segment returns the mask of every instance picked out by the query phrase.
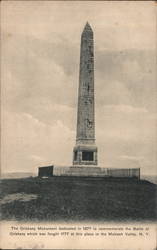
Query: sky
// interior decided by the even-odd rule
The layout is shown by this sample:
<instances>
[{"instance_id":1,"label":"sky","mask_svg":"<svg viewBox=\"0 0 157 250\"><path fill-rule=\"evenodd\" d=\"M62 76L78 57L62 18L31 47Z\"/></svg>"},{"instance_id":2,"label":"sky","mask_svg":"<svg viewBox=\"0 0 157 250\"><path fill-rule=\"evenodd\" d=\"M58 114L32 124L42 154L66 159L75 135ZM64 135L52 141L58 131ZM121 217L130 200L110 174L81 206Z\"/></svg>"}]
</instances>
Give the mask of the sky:
<instances>
[{"instance_id":1,"label":"sky","mask_svg":"<svg viewBox=\"0 0 157 250\"><path fill-rule=\"evenodd\" d=\"M83 2L59 1L3 1L1 5L2 53L1 78L1 103L2 110L1 114L2 144L2 172L37 172L38 166L55 165L71 165L73 148L75 144L76 132L77 101L79 73L80 45L81 32L88 20L94 32L95 62L95 82L96 144L98 148L98 161L100 167L109 167L122 168L141 167L141 174L156 175L157 153L156 108L157 103L156 68L156 23L155 2L151 1L146 2L90 1Z\"/></svg>"}]
</instances>

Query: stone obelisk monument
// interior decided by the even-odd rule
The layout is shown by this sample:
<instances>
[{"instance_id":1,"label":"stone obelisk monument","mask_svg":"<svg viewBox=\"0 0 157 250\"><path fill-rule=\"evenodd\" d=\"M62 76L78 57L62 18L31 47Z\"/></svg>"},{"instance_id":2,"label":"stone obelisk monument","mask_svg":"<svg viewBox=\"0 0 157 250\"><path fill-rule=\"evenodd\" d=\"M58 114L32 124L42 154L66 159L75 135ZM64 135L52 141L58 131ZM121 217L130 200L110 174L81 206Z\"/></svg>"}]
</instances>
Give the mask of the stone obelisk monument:
<instances>
[{"instance_id":1,"label":"stone obelisk monument","mask_svg":"<svg viewBox=\"0 0 157 250\"><path fill-rule=\"evenodd\" d=\"M77 126L76 145L73 151L73 165L76 166L83 165L88 166L97 165L97 148L95 144L95 121L94 98L94 51L93 32L91 27L88 22L87 22L82 33L81 40L80 62L79 85L78 99L77 122Z\"/></svg>"},{"instance_id":2,"label":"stone obelisk monument","mask_svg":"<svg viewBox=\"0 0 157 250\"><path fill-rule=\"evenodd\" d=\"M102 168L99 166L97 166L97 148L95 144L95 120L94 97L94 49L93 32L88 22L84 28L81 38L80 64L79 82L78 101L77 119L77 123L76 144L73 150L73 166L58 167L53 165L39 168L39 177L59 176L100 177L120 177L135 178L140 179L140 168L130 169L108 168Z\"/></svg>"}]
</instances>

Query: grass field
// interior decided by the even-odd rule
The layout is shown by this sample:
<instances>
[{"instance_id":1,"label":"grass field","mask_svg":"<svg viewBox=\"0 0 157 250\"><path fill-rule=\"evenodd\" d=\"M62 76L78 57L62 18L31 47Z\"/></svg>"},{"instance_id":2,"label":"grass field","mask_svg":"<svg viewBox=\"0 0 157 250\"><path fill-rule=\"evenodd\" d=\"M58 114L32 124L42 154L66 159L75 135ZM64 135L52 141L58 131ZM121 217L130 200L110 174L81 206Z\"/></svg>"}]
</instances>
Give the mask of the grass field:
<instances>
[{"instance_id":1,"label":"grass field","mask_svg":"<svg viewBox=\"0 0 157 250\"><path fill-rule=\"evenodd\" d=\"M33 220L54 221L58 220L63 221L73 221L77 220L82 221L84 220L89 221L120 221L139 220L137 221L146 220L156 220L156 198L157 186L147 181L142 181L120 180L112 178L108 179L98 178L62 177L53 177L46 179L42 179L35 177L31 178L15 179L1 179L1 220Z\"/></svg>"}]
</instances>

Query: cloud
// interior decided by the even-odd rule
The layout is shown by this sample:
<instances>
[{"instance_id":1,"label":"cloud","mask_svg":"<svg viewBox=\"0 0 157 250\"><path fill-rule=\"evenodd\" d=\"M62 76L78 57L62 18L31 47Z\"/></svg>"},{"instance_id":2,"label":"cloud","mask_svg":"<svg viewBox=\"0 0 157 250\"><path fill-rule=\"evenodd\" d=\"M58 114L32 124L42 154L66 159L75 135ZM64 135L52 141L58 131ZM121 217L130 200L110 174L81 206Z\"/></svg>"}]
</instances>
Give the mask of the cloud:
<instances>
[{"instance_id":1,"label":"cloud","mask_svg":"<svg viewBox=\"0 0 157 250\"><path fill-rule=\"evenodd\" d=\"M132 106L128 105L106 105L105 104L104 109L109 112L114 112L112 111L117 112L121 113L120 112L129 114L131 113L135 113L133 114L138 113L148 113L147 109L143 108L136 108Z\"/></svg>"},{"instance_id":2,"label":"cloud","mask_svg":"<svg viewBox=\"0 0 157 250\"><path fill-rule=\"evenodd\" d=\"M128 4L116 2L83 2L68 2L64 3L55 1L52 3L43 2L37 3L33 2L27 3L22 3L18 2L13 5L6 2L3 5L2 20L4 20L3 28L7 29L8 32L17 34L19 33L23 35L28 34L32 35L39 39L44 38L48 40L50 39L52 31L62 35L63 37L69 40L72 40L76 43L78 43L79 35L83 28L87 20L90 22L95 32L96 37L96 41L100 43L100 47L104 48L104 44L107 49L113 49L111 48L122 49L134 48L141 49L148 49L153 47L155 48L156 33L155 32L155 24L156 14L154 10L154 2L149 3L145 2L136 3L132 2Z\"/></svg>"},{"instance_id":3,"label":"cloud","mask_svg":"<svg viewBox=\"0 0 157 250\"><path fill-rule=\"evenodd\" d=\"M155 130L157 118L156 114L153 114L149 112L144 108L137 108L132 106L126 105L105 105L103 106L97 110L96 119L97 121L96 126L96 128L98 123L99 128L97 132L98 136L102 137L104 135L108 138L116 138L122 140L128 140L132 141L132 143L138 140L143 140L144 144L148 141L154 141L155 134Z\"/></svg>"},{"instance_id":4,"label":"cloud","mask_svg":"<svg viewBox=\"0 0 157 250\"><path fill-rule=\"evenodd\" d=\"M96 55L95 76L96 82L95 80L96 91L97 103L101 105L105 103L106 104L114 104L118 105L122 104L145 108L153 112L156 112L157 99L156 92L156 67L155 50L137 50L133 49L127 50L107 50L99 51L99 48L94 55Z\"/></svg>"},{"instance_id":5,"label":"cloud","mask_svg":"<svg viewBox=\"0 0 157 250\"><path fill-rule=\"evenodd\" d=\"M29 114L24 113L16 114L18 113L3 112L2 117L2 146L3 150L2 155L2 161L3 169L8 172L11 171L22 171L24 168L27 172L36 170L38 165L53 164L62 164L62 162L69 164L72 160L72 149L74 145L74 139L75 133L68 128L60 120L56 121L53 125L49 125L40 121L33 117Z\"/></svg>"},{"instance_id":6,"label":"cloud","mask_svg":"<svg viewBox=\"0 0 157 250\"><path fill-rule=\"evenodd\" d=\"M119 158L124 159L133 160L137 160L137 161L145 158L142 156L132 156L126 155L122 155L120 156L119 157Z\"/></svg>"},{"instance_id":7,"label":"cloud","mask_svg":"<svg viewBox=\"0 0 157 250\"><path fill-rule=\"evenodd\" d=\"M155 173L156 163L156 128L157 118L156 114L153 114L144 108L136 108L132 106L124 105L105 105L97 110L96 119L96 142L98 146L98 154L99 164L104 167L141 167L141 171L146 173L147 172Z\"/></svg>"},{"instance_id":8,"label":"cloud","mask_svg":"<svg viewBox=\"0 0 157 250\"><path fill-rule=\"evenodd\" d=\"M34 161L36 162L34 163L39 162L43 162L44 161L45 163L46 159L41 157L37 155L30 155L30 158Z\"/></svg>"}]
</instances>

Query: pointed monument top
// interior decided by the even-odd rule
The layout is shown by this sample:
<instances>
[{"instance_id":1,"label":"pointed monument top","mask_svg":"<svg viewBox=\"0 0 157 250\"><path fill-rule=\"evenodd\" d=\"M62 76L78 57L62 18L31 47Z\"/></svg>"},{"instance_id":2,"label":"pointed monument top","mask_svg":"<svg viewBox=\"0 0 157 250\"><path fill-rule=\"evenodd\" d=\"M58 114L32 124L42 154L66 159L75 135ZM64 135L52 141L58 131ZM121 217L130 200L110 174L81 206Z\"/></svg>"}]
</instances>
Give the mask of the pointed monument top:
<instances>
[{"instance_id":1,"label":"pointed monument top","mask_svg":"<svg viewBox=\"0 0 157 250\"><path fill-rule=\"evenodd\" d=\"M88 24L88 20L84 28L83 33L86 32L93 32L91 27L89 23Z\"/></svg>"}]
</instances>

